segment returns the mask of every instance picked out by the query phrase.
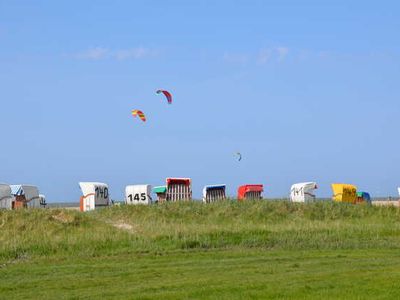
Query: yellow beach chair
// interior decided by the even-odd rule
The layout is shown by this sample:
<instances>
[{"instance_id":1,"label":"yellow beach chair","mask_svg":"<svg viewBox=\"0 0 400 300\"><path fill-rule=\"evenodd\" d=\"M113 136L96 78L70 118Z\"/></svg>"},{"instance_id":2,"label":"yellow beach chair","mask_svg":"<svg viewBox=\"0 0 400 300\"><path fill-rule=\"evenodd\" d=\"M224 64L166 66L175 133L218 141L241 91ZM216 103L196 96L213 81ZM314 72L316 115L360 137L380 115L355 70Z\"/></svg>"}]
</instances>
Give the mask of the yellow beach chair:
<instances>
[{"instance_id":1,"label":"yellow beach chair","mask_svg":"<svg viewBox=\"0 0 400 300\"><path fill-rule=\"evenodd\" d=\"M331 185L333 193L333 201L340 202L353 203L353 204L357 202L357 187L353 185L349 184L338 184L336 183Z\"/></svg>"}]
</instances>

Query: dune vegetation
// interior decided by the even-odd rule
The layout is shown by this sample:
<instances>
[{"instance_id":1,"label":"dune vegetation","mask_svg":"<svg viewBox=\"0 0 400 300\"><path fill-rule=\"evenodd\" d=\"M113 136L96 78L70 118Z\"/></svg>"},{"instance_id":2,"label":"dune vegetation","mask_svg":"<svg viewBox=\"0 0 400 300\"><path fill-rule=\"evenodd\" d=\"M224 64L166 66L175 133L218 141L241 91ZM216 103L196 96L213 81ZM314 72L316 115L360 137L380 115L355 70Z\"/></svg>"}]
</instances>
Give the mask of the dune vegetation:
<instances>
[{"instance_id":1,"label":"dune vegetation","mask_svg":"<svg viewBox=\"0 0 400 300\"><path fill-rule=\"evenodd\" d=\"M0 211L0 298L8 299L39 298L87 298L178 299L247 299L284 298L288 299L321 298L358 298L391 299L400 297L400 209L393 207L379 207L322 202L299 204L282 201L251 201L245 202L228 201L206 205L198 202L186 202L147 206L118 206L86 213L64 209Z\"/></svg>"}]
</instances>

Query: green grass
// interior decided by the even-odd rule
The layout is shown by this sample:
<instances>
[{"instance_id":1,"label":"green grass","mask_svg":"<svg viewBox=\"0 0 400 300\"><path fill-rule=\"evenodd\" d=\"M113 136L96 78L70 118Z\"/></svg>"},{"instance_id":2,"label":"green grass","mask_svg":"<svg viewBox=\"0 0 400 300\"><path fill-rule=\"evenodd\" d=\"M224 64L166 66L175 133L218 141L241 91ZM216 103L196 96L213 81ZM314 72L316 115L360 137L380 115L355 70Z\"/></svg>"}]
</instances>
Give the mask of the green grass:
<instances>
[{"instance_id":1,"label":"green grass","mask_svg":"<svg viewBox=\"0 0 400 300\"><path fill-rule=\"evenodd\" d=\"M296 204L280 201L228 202L205 205L201 203L171 203L155 206L124 206L84 213L59 209L41 210L0 211L0 299L59 298L70 298L169 299L263 299L267 298L286 299L389 299L400 298L400 210L393 207L373 207L365 205L350 205L330 203Z\"/></svg>"}]
</instances>

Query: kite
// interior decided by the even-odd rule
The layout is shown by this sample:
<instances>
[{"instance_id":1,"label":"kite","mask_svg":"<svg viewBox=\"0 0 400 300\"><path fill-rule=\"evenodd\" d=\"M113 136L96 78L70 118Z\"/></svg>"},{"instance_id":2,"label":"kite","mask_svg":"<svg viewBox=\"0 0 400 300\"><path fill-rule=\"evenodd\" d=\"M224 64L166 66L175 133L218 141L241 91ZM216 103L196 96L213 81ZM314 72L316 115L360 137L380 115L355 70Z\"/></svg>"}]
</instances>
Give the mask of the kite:
<instances>
[{"instance_id":1,"label":"kite","mask_svg":"<svg viewBox=\"0 0 400 300\"><path fill-rule=\"evenodd\" d=\"M236 153L236 154L238 157L238 161L241 161L242 157L241 153L239 152Z\"/></svg>"},{"instance_id":2,"label":"kite","mask_svg":"<svg viewBox=\"0 0 400 300\"><path fill-rule=\"evenodd\" d=\"M162 94L160 93L164 94L164 95L166 98L168 102L168 104L172 104L172 97L171 93L167 92L169 91L163 90L157 90L156 93L158 94Z\"/></svg>"},{"instance_id":3,"label":"kite","mask_svg":"<svg viewBox=\"0 0 400 300\"><path fill-rule=\"evenodd\" d=\"M140 119L144 122L146 122L146 118L143 112L139 110L132 110L132 116L134 117L139 116Z\"/></svg>"}]
</instances>

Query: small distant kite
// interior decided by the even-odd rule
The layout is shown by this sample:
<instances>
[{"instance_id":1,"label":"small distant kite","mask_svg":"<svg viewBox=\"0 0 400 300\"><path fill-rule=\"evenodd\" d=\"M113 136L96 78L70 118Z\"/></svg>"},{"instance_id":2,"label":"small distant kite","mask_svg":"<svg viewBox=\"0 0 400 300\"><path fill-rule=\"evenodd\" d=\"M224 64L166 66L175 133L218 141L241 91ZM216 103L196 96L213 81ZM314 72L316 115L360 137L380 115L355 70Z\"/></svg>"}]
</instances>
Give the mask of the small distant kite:
<instances>
[{"instance_id":1,"label":"small distant kite","mask_svg":"<svg viewBox=\"0 0 400 300\"><path fill-rule=\"evenodd\" d=\"M172 104L172 97L171 93L165 90L157 90L156 92L157 94L161 94L162 93L166 98L168 102L168 104Z\"/></svg>"},{"instance_id":2,"label":"small distant kite","mask_svg":"<svg viewBox=\"0 0 400 300\"><path fill-rule=\"evenodd\" d=\"M236 154L238 158L238 161L241 161L242 160L242 156L240 152L237 152Z\"/></svg>"},{"instance_id":3,"label":"small distant kite","mask_svg":"<svg viewBox=\"0 0 400 300\"><path fill-rule=\"evenodd\" d=\"M139 110L132 110L132 116L135 117L139 116L140 119L144 122L146 122L146 118L143 112Z\"/></svg>"}]
</instances>

